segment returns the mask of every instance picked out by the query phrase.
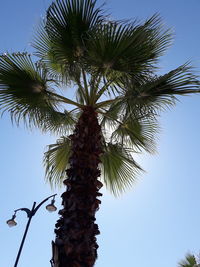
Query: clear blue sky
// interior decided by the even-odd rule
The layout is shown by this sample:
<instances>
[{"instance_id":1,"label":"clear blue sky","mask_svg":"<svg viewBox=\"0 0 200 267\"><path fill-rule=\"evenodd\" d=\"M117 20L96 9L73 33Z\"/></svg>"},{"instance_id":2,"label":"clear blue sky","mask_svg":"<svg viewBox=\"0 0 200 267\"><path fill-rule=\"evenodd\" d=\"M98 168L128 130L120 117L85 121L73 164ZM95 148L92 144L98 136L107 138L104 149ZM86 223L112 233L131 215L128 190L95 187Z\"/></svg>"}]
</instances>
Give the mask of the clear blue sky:
<instances>
[{"instance_id":1,"label":"clear blue sky","mask_svg":"<svg viewBox=\"0 0 200 267\"><path fill-rule=\"evenodd\" d=\"M131 190L117 199L104 190L101 208L97 216L101 231L99 255L96 267L122 267L127 266L134 267L175 267L187 251L198 253L200 249L199 239L200 209L199 191L200 187L200 155L200 140L199 136L200 128L200 96L195 96L181 98L176 108L163 114L160 120L162 129L158 141L158 154L154 156L141 155L139 160L146 171ZM0 121L0 160L1 164L0 199L1 206L0 217L1 252L0 267L9 267L13 266L27 219L25 213L18 213L18 226L14 228L8 228L5 222L11 216L14 209L32 206L33 201L40 201L49 195L54 193L44 181L44 170L42 166L42 159L45 146L56 141L56 136L41 135L39 131L28 132L23 126L19 128L12 126L8 115L6 113ZM107 0L106 5L114 18L138 18L143 19L159 12L168 26L173 28L175 33L174 45L169 50L166 56L161 59L160 64L162 73L172 69L188 60L192 61L198 73L200 69L200 33L199 29L200 21L200 0L192 0L188 1L176 0L161 1L157 0L142 0L138 1L128 0ZM1 2L0 19L0 52L30 50L29 44L33 33L33 29L51 1L45 0L24 1L5 0ZM54 238L53 230L58 214L48 214L42 207L35 216L32 223L18 267L50 266L51 251L50 242ZM59 190L59 196L63 190Z\"/></svg>"}]
</instances>

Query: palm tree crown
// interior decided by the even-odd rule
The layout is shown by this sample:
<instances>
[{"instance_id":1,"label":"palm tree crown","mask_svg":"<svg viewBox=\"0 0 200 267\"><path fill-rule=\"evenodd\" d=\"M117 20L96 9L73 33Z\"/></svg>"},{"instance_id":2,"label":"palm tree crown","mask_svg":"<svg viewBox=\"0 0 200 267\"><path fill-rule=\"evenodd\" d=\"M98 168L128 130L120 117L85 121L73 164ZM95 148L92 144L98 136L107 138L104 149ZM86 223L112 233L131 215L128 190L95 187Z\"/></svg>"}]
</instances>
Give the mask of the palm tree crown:
<instances>
[{"instance_id":1,"label":"palm tree crown","mask_svg":"<svg viewBox=\"0 0 200 267\"><path fill-rule=\"evenodd\" d=\"M143 23L109 20L102 7L98 7L96 0L57 0L47 10L46 17L39 26L34 38L33 46L39 58L35 63L27 53L17 53L2 55L0 59L0 104L1 110L10 112L12 120L18 124L22 119L28 127L38 127L43 131L52 131L63 135L58 140L56 144L50 145L45 157L47 177L51 182L59 183L62 179L70 154L70 141L67 136L71 133L84 106L92 106L99 115L99 121L102 129L104 152L101 157L101 167L105 184L115 193L122 191L134 181L136 174L143 169L133 160L132 153L144 150L152 153L155 149L155 134L158 128L157 120L160 110L176 102L175 95L182 95L198 92L198 85L191 68L188 64L184 64L164 75L155 74L158 60L171 43L171 32L163 27L159 16L155 15ZM56 93L57 88L62 88L66 86L74 88L76 99L70 99L65 96Z\"/></svg>"}]
</instances>

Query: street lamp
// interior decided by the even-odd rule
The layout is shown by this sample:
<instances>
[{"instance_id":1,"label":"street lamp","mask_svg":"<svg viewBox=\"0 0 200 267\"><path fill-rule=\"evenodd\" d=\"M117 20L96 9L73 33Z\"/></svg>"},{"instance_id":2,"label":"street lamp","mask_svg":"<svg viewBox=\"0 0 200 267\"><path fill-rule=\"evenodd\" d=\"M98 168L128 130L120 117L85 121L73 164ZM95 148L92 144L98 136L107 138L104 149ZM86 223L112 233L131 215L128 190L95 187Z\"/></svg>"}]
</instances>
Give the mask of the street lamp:
<instances>
[{"instance_id":1,"label":"street lamp","mask_svg":"<svg viewBox=\"0 0 200 267\"><path fill-rule=\"evenodd\" d=\"M11 219L10 219L6 222L10 228L11 227L18 225L17 224L16 220L15 222L16 214L15 216L16 212L15 212Z\"/></svg>"},{"instance_id":2,"label":"street lamp","mask_svg":"<svg viewBox=\"0 0 200 267\"><path fill-rule=\"evenodd\" d=\"M55 197L54 197L49 205L46 206L46 208L49 212L53 212L57 210L57 207L54 205L55 201Z\"/></svg>"},{"instance_id":3,"label":"street lamp","mask_svg":"<svg viewBox=\"0 0 200 267\"><path fill-rule=\"evenodd\" d=\"M16 259L14 266L15 267L17 267L20 256L24 243L26 237L30 224L32 218L36 213L38 210L48 199L53 198L50 204L46 206L46 208L49 212L53 212L57 210L56 206L54 205L55 201L55 196L58 194L55 194L48 197L42 201L36 206L36 202L34 202L31 210L27 208L21 208L14 211L14 214L11 219L10 219L6 222L10 228L11 227L18 225L17 224L16 220L15 222L16 214L19 211L25 211L27 215L28 219L24 234L22 239L18 253Z\"/></svg>"}]
</instances>

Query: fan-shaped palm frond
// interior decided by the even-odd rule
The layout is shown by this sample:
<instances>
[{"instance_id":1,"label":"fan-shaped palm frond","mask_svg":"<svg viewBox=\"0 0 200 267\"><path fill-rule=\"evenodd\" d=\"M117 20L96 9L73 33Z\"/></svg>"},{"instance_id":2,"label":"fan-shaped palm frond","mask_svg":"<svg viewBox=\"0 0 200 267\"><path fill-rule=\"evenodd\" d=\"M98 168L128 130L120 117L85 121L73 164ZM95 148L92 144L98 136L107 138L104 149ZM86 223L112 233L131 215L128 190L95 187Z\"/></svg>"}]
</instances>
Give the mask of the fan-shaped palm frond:
<instances>
[{"instance_id":1,"label":"fan-shaped palm frond","mask_svg":"<svg viewBox=\"0 0 200 267\"><path fill-rule=\"evenodd\" d=\"M70 85L70 80L67 75L63 75L63 69L62 65L57 62L54 57L53 49L54 49L53 45L50 40L46 31L45 30L45 21L41 20L39 24L35 30L35 32L33 40L32 45L36 50L37 51L33 54L39 58L41 63L45 62L45 65L49 67L49 73L50 71L53 76L56 76L56 79L60 81L61 83Z\"/></svg>"},{"instance_id":2,"label":"fan-shaped palm frond","mask_svg":"<svg viewBox=\"0 0 200 267\"><path fill-rule=\"evenodd\" d=\"M154 119L143 118L139 119L130 116L130 117L127 118L125 117L122 122L118 124L118 126L111 136L111 140L125 144L125 146L131 147L141 152L141 150L145 150L150 153L154 153L155 151L155 138L157 131L158 133L159 127L157 121Z\"/></svg>"},{"instance_id":3,"label":"fan-shaped palm frond","mask_svg":"<svg viewBox=\"0 0 200 267\"><path fill-rule=\"evenodd\" d=\"M109 22L105 24L99 24L97 28L90 33L90 42L87 48L88 54L88 60L91 66L96 66L102 69L107 78L112 79L114 74L118 78L121 74L125 75L132 74L136 80L140 79L155 68L154 64L156 63L159 56L164 52L171 42L171 35L169 30L164 30L161 23L161 20L158 15L155 15L142 24L137 23L137 22L126 24L118 22Z\"/></svg>"},{"instance_id":4,"label":"fan-shaped palm frond","mask_svg":"<svg viewBox=\"0 0 200 267\"><path fill-rule=\"evenodd\" d=\"M121 78L116 87L118 91L118 97L113 101L105 101L96 105L99 109L112 103L112 109L119 108L119 107L127 113L134 113L138 114L138 112L142 113L145 116L154 114L158 115L158 111L175 104L176 100L176 95L186 95L191 93L195 93L199 92L199 82L197 78L192 72L192 68L189 64L185 64L177 68L164 75L158 76L150 76L139 83L135 83L134 79L128 78Z\"/></svg>"},{"instance_id":5,"label":"fan-shaped palm frond","mask_svg":"<svg viewBox=\"0 0 200 267\"><path fill-rule=\"evenodd\" d=\"M80 77L80 66L76 61L75 65L75 61L71 62L65 61L65 63L64 64L62 60L60 61L55 51L57 47L57 46L49 37L45 29L46 21L42 20L36 30L32 45L37 50L34 54L38 57L39 57L41 62L45 62L45 65L49 67L49 72L53 75L64 85L71 86L72 82L76 82L79 81Z\"/></svg>"},{"instance_id":6,"label":"fan-shaped palm frond","mask_svg":"<svg viewBox=\"0 0 200 267\"><path fill-rule=\"evenodd\" d=\"M133 149L134 150L140 152L144 150L150 153L154 153L156 149L155 148L156 146L155 141L156 135L159 131L159 128L157 120L155 116L149 113L144 116L141 112L127 113L125 109L119 105L112 105L109 109L101 113L102 116L101 123L103 129L109 129L105 132L104 137L109 136L110 140L115 143L120 143L123 145ZM107 133L110 132L110 134Z\"/></svg>"},{"instance_id":7,"label":"fan-shaped palm frond","mask_svg":"<svg viewBox=\"0 0 200 267\"><path fill-rule=\"evenodd\" d=\"M88 34L96 25L101 23L105 18L101 8L97 7L96 0L71 0L67 1L61 0L57 0L52 3L47 12L46 18L44 22L44 25L39 28L38 33L35 39L34 45L37 49L39 55L43 58L48 58L54 62L52 63L58 62L61 64L60 66L65 68L68 67L72 68L76 66L75 62L77 63L84 56L86 44L88 41ZM43 45L39 46L42 41Z\"/></svg>"},{"instance_id":8,"label":"fan-shaped palm frond","mask_svg":"<svg viewBox=\"0 0 200 267\"><path fill-rule=\"evenodd\" d=\"M119 144L106 143L104 148L104 152L101 157L101 163L100 167L102 172L102 178L106 186L114 195L118 195L119 193L124 191L126 188L131 186L135 180L138 174L138 173L142 171L141 167L135 162L131 154L132 151L130 149L126 148Z\"/></svg>"},{"instance_id":9,"label":"fan-shaped palm frond","mask_svg":"<svg viewBox=\"0 0 200 267\"><path fill-rule=\"evenodd\" d=\"M187 254L184 260L183 260L179 263L179 267L197 267L197 262L195 256L191 254Z\"/></svg>"},{"instance_id":10,"label":"fan-shaped palm frond","mask_svg":"<svg viewBox=\"0 0 200 267\"><path fill-rule=\"evenodd\" d=\"M46 116L43 121L43 123L42 130L47 131L53 132L59 134L70 134L73 132L75 125L77 121L77 114L71 111L64 110L63 112L55 111L48 114Z\"/></svg>"},{"instance_id":11,"label":"fan-shaped palm frond","mask_svg":"<svg viewBox=\"0 0 200 267\"><path fill-rule=\"evenodd\" d=\"M44 156L44 163L46 170L46 178L50 183L52 185L60 185L65 177L65 172L68 165L70 155L71 143L70 139L66 137L62 137L58 139L56 144L52 144L48 146L48 149Z\"/></svg>"},{"instance_id":12,"label":"fan-shaped palm frond","mask_svg":"<svg viewBox=\"0 0 200 267\"><path fill-rule=\"evenodd\" d=\"M54 94L51 88L52 78L48 75L48 71L42 66L33 63L29 55L18 53L13 54L8 54L0 57L0 109L2 112L9 111L12 120L19 124L20 120L23 120L26 126L33 127L31 126L38 127L45 131L49 130L54 131L62 131L66 132L75 122L71 113L65 112L63 113L58 111L58 107L61 96Z\"/></svg>"}]
</instances>

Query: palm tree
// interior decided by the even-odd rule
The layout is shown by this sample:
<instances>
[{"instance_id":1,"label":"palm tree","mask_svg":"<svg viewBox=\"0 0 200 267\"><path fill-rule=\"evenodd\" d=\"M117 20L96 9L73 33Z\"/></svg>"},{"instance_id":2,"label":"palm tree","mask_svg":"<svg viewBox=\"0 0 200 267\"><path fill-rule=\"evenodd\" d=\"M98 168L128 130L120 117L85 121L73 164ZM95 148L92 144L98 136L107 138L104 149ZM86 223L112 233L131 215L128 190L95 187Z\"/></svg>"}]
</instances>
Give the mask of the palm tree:
<instances>
[{"instance_id":1,"label":"palm tree","mask_svg":"<svg viewBox=\"0 0 200 267\"><path fill-rule=\"evenodd\" d=\"M181 267L198 267L199 265L197 263L195 256L192 254L188 253L185 257L185 259L180 262L178 266Z\"/></svg>"},{"instance_id":2,"label":"palm tree","mask_svg":"<svg viewBox=\"0 0 200 267\"><path fill-rule=\"evenodd\" d=\"M0 55L0 107L3 112L9 112L12 120L18 125L22 120L27 127L37 127L44 132L53 132L61 136L55 144L50 145L45 155L46 177L53 184L63 181L67 189L62 195L63 209L59 211L60 217L56 225L56 238L53 244L53 257L52 264L56 267L93 267L97 257L97 247L96 236L100 233L95 220L95 213L99 208L101 202L98 198L102 196L99 191L103 184L116 195L132 185L136 177L142 170L133 158L133 153L145 151L152 153L155 149L155 135L158 129L157 119L161 111L175 104L177 95L184 95L198 92L199 88L197 80L189 64L185 64L163 75L156 74L158 58L166 51L172 39L170 30L164 28L158 15L153 16L142 23L137 21L118 21L109 19L102 6L98 6L96 0L55 0L47 10L45 19L41 23L36 32L34 39L33 46L36 51L33 58L27 53L11 53ZM69 98L66 93L59 94L58 90L69 87Z\"/></svg>"}]
</instances>

